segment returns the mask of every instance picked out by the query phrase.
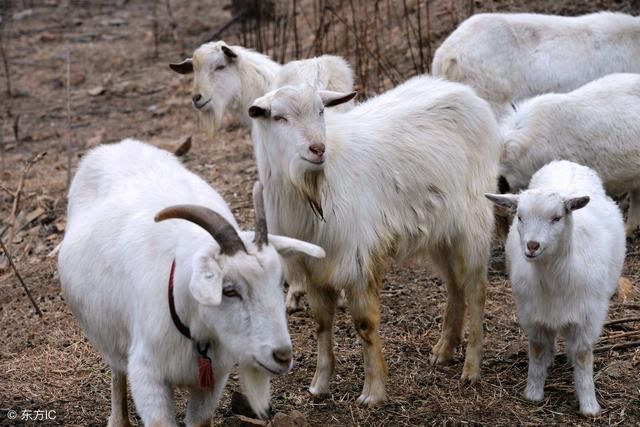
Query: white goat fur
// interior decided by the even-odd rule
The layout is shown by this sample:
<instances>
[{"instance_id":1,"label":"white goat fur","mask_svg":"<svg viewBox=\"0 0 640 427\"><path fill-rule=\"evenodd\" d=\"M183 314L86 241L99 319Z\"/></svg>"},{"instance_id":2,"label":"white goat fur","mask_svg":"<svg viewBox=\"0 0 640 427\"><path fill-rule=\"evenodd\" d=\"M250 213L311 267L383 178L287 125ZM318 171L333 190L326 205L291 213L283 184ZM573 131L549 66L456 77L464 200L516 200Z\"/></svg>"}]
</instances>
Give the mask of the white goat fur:
<instances>
[{"instance_id":1,"label":"white goat fur","mask_svg":"<svg viewBox=\"0 0 640 427\"><path fill-rule=\"evenodd\" d=\"M221 125L224 113L228 112L245 126L249 126L251 122L246 112L255 99L263 95L271 89L282 66L265 55L240 46L228 46L223 40L204 44L195 50L192 58L194 75L193 94L201 94L204 100L211 99L209 103L199 110L202 124L212 138ZM320 81L327 90L351 91L353 86L353 73L346 61L338 56L324 55L320 57L288 63L282 75L278 76L278 82L286 83L312 82L316 75L316 64L320 69ZM222 46L228 47L237 57L231 58L223 52ZM216 71L221 65L225 68Z\"/></svg>"},{"instance_id":2,"label":"white goat fur","mask_svg":"<svg viewBox=\"0 0 640 427\"><path fill-rule=\"evenodd\" d=\"M600 175L608 194L616 196L630 191L630 200L626 230L629 235L640 225L640 74L613 74L590 83L568 94L545 94L523 102L517 106L517 110L508 115L501 123L504 145L501 163L501 173L511 191L516 192L526 187L531 177L540 167L554 159L570 160L592 168Z\"/></svg>"},{"instance_id":3,"label":"white goat fur","mask_svg":"<svg viewBox=\"0 0 640 427\"><path fill-rule=\"evenodd\" d=\"M327 252L326 260L318 262L305 260L289 267L307 278L309 299L318 325L318 365L310 389L313 394L327 393L334 364L332 333L336 290L346 290L355 327L363 342L365 355L365 384L359 402L373 405L384 399L386 371L378 335L379 319L378 294L386 257L398 259L417 256L431 256L446 278L449 293L442 337L434 347L434 361L449 362L461 337L467 297L471 322L463 378L475 381L479 375L482 341L482 325L487 265L493 225L492 206L483 199L485 189L495 188L500 148L499 130L488 104L463 85L421 76L411 80L346 112L326 113L326 126L321 114L323 98L326 105L336 101L336 93L315 90L312 86L286 87L274 91L257 100L252 108L265 109L267 116L256 118L252 130L259 174L266 190L265 204L270 227L284 235L307 239L323 246ZM313 144L327 144L324 164L312 164L304 160ZM324 220L314 215L310 205L322 207ZM287 118L286 122L275 120L278 116Z\"/></svg>"},{"instance_id":4,"label":"white goat fur","mask_svg":"<svg viewBox=\"0 0 640 427\"><path fill-rule=\"evenodd\" d=\"M493 196L499 203L517 205L517 214L506 241L506 256L520 323L529 336L529 369L525 397L534 401L542 401L547 369L554 359L556 334L565 334L568 355L574 364L574 380L582 414L589 416L598 414L600 408L596 398L593 380L593 362L592 347L599 336L607 316L609 299L615 290L622 271L625 254L625 239L622 215L616 204L605 194L601 180L592 169L567 161L553 161L534 174L528 191L516 195ZM535 258L526 258L527 241L539 241L540 247ZM585 207L567 207L567 201L585 196L590 198Z\"/></svg>"},{"instance_id":5,"label":"white goat fur","mask_svg":"<svg viewBox=\"0 0 640 427\"><path fill-rule=\"evenodd\" d=\"M219 245L205 229L183 220L172 220L156 224L153 216L162 209L175 204L195 204L215 210L237 231L238 226L224 199L204 181L184 168L175 157L166 152L134 140L126 140L118 144L98 147L85 156L70 188L67 230L59 254L59 271L65 298L85 333L112 369L112 410L109 426L128 424L126 398L126 379L128 375L137 410L145 425L176 425L171 385L180 385L192 390L186 420L187 425L204 425L213 414L230 371L235 363L240 363L241 383L252 407L259 414L264 415L269 405L270 373L256 366L258 362L277 373L286 372L290 367L273 366L272 351L276 348L291 348L286 322L282 288L283 274L279 253L299 252L322 257L323 250L310 244L272 235L269 244L258 250L253 242L253 232L241 232L240 236L247 250L231 255L221 254ZM209 343L216 387L211 391L197 387L198 354L192 341L183 336L172 322L167 299L168 280L172 259L176 262L174 289L176 311L196 341ZM230 285L242 298L222 296Z\"/></svg>"},{"instance_id":6,"label":"white goat fur","mask_svg":"<svg viewBox=\"0 0 640 427\"><path fill-rule=\"evenodd\" d=\"M640 18L620 13L600 12L577 17L566 17L536 14L477 14L464 21L442 44L435 53L432 68L433 75L471 85L480 96L489 101L498 118L509 111L510 103L548 92L568 92L600 77L613 73L640 73Z\"/></svg>"}]
</instances>

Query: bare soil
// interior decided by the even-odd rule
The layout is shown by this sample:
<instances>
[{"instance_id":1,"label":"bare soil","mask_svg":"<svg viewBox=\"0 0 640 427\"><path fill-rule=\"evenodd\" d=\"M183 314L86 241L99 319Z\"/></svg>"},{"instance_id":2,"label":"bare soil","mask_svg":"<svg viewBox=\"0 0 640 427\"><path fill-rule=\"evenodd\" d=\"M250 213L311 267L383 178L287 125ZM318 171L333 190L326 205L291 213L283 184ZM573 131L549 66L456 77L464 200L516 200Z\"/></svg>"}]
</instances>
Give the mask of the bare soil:
<instances>
[{"instance_id":1,"label":"bare soil","mask_svg":"<svg viewBox=\"0 0 640 427\"><path fill-rule=\"evenodd\" d=\"M67 173L66 54L70 52L72 168L74 172L80 157L92 146L132 137L158 144L175 144L187 135L193 135L193 147L184 159L186 166L207 180L226 198L243 227L252 227L251 187L257 176L247 129L228 125L213 143L198 128L190 103L190 79L173 74L166 65L183 57L232 16L224 1L192 2L171 1L171 15L164 1L6 1L0 1L4 27L2 37L10 72L11 95L6 94L7 76L0 62L0 149L0 232L6 242L14 191L18 186L24 162L43 150L49 154L28 173L17 213L19 230L12 245L15 263L44 313L38 317L12 271L0 272L0 425L21 425L22 410L56 410L56 420L45 421L50 425L104 425L110 411L110 371L77 326L62 297L54 257L48 256L64 235ZM519 424L605 424L640 425L640 346L599 351L595 358L595 379L603 414L595 420L579 417L571 367L564 356L558 356L547 381L545 401L535 405L521 398L527 371L526 338L516 321L514 303L505 274L502 246L497 241L491 263L485 327L486 337L481 381L473 387L459 382L463 360L462 346L450 366L432 367L427 358L439 335L446 295L442 282L424 265L390 267L381 291L384 353L389 366L388 403L372 410L356 404L364 376L361 349L347 313L339 313L336 324L337 371L329 399L314 400L306 390L315 370L315 328L308 309L288 318L295 351L295 367L289 375L274 379L273 404L275 412L302 411L311 425L352 425L377 426L447 424L511 425ZM512 1L474 1L474 12L498 10L577 14L606 8L640 14L638 1ZM640 317L640 235L629 242L624 274L635 286L635 292L624 301L612 298L609 319ZM433 49L465 17L461 7L453 12L451 7L462 2L433 0ZM640 321L607 326L597 347L640 340ZM385 42L392 62L408 78L413 72L404 52L394 53L402 43L402 33ZM239 389L233 377L222 399L213 425L233 423L229 402L231 391ZM178 420L184 417L184 394L178 393ZM7 419L8 410L18 411L18 422ZM238 35L230 30L229 37L236 42ZM131 419L139 422L131 408Z\"/></svg>"}]
</instances>

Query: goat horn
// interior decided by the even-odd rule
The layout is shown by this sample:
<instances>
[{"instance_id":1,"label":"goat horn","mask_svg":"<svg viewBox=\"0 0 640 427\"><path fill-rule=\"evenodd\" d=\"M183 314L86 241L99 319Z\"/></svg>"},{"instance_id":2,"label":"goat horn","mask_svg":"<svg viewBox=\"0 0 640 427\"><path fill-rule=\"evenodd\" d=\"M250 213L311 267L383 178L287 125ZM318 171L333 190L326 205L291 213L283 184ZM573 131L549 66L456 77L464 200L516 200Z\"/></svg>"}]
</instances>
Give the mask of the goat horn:
<instances>
[{"instance_id":1,"label":"goat horn","mask_svg":"<svg viewBox=\"0 0 640 427\"><path fill-rule=\"evenodd\" d=\"M263 186L260 181L256 181L253 188L253 200L256 218L255 229L255 236L254 241L259 250L261 250L263 244L268 246L268 233L265 210L264 208L263 191Z\"/></svg>"},{"instance_id":2,"label":"goat horn","mask_svg":"<svg viewBox=\"0 0 640 427\"><path fill-rule=\"evenodd\" d=\"M221 254L230 256L241 250L247 252L244 243L240 238L236 230L226 219L216 212L206 207L194 205L175 205L166 208L156 214L154 221L158 222L170 219L183 219L189 221L198 225L207 231L216 241L219 245L221 250Z\"/></svg>"}]
</instances>

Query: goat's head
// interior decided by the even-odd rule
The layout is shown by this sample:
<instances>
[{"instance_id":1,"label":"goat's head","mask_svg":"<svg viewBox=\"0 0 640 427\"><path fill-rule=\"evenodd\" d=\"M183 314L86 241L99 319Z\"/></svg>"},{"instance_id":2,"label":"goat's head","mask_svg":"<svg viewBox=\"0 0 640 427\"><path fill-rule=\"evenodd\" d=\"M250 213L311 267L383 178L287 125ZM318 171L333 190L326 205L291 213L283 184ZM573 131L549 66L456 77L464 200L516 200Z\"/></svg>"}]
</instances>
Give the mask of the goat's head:
<instances>
[{"instance_id":1,"label":"goat's head","mask_svg":"<svg viewBox=\"0 0 640 427\"><path fill-rule=\"evenodd\" d=\"M270 163L279 162L276 167L290 174L294 180L308 172L314 172L322 170L328 157L324 115L324 108L342 104L352 99L357 93L342 93L320 90L313 86L306 84L298 86L286 86L275 90L255 100L253 104L249 109L249 116L254 119L254 127L260 135L261 143L268 145L264 147L268 154Z\"/></svg>"},{"instance_id":2,"label":"goat's head","mask_svg":"<svg viewBox=\"0 0 640 427\"><path fill-rule=\"evenodd\" d=\"M224 112L237 100L241 91L241 83L237 66L238 54L223 41L218 41L204 44L194 51L192 58L187 58L181 62L169 64L172 70L181 74L194 74L192 94L192 104L199 113L204 130L213 138L221 124Z\"/></svg>"},{"instance_id":3,"label":"goat's head","mask_svg":"<svg viewBox=\"0 0 640 427\"><path fill-rule=\"evenodd\" d=\"M512 227L517 227L520 244L525 259L532 261L550 259L563 244L569 241L572 228L572 212L587 205L590 200L589 196L585 196L566 198L556 193L537 189L531 189L518 194L485 194L485 196L500 208L505 209L515 214L515 218Z\"/></svg>"},{"instance_id":4,"label":"goat's head","mask_svg":"<svg viewBox=\"0 0 640 427\"><path fill-rule=\"evenodd\" d=\"M283 290L284 277L281 257L305 255L315 257L324 257L323 248L298 240L267 234L266 221L262 201L262 185L256 182L254 193L256 213L256 228L254 232L239 232L219 214L208 208L192 205L178 205L169 207L156 214L156 221L178 218L190 221L204 228L218 244L207 245L191 255L191 268L183 269L185 275L180 278L180 267L176 271L176 283L181 279L188 283L189 291L196 303L192 318L198 319L191 328L193 338L214 336L233 354L241 366L241 374L246 393L253 408L257 413L264 415L269 403L269 376L288 372L292 364L292 349L287 327Z\"/></svg>"}]
</instances>

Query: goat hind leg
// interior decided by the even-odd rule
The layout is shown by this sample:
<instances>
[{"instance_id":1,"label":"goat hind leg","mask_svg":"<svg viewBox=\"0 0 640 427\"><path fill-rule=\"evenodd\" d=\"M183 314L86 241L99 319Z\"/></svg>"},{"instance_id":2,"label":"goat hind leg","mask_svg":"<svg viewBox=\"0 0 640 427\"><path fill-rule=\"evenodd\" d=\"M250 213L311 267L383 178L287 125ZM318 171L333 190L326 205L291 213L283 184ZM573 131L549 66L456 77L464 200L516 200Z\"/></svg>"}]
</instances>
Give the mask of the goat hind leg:
<instances>
[{"instance_id":1,"label":"goat hind leg","mask_svg":"<svg viewBox=\"0 0 640 427\"><path fill-rule=\"evenodd\" d=\"M482 268L464 282L464 290L468 306L470 326L469 327L469 335L466 349L465 360L461 380L474 383L479 379L481 362L483 351L483 325L487 283L486 272L484 268Z\"/></svg>"},{"instance_id":2,"label":"goat hind leg","mask_svg":"<svg viewBox=\"0 0 640 427\"><path fill-rule=\"evenodd\" d=\"M630 192L629 206L627 214L627 222L625 226L625 231L627 236L632 236L640 225L640 189L637 189Z\"/></svg>"},{"instance_id":3,"label":"goat hind leg","mask_svg":"<svg viewBox=\"0 0 640 427\"><path fill-rule=\"evenodd\" d=\"M463 324L466 307L465 308L464 292L462 284L457 281L452 269L446 260L445 265L440 268L445 274L445 280L447 288L447 300L442 328L441 335L438 341L432 349L431 363L446 364L452 360L454 351L456 347L461 341Z\"/></svg>"},{"instance_id":4,"label":"goat hind leg","mask_svg":"<svg viewBox=\"0 0 640 427\"><path fill-rule=\"evenodd\" d=\"M380 318L379 305L379 289L376 281L372 279L363 292L358 290L349 294L348 299L350 310L356 331L360 337L363 347L365 375L365 381L362 392L356 402L369 406L374 406L386 400L386 393L385 386L387 375L387 368L384 360L379 333Z\"/></svg>"},{"instance_id":5,"label":"goat hind leg","mask_svg":"<svg viewBox=\"0 0 640 427\"><path fill-rule=\"evenodd\" d=\"M329 286L318 288L312 285L308 287L308 295L309 301L314 318L317 324L317 352L318 350L316 370L313 379L309 388L310 393L316 396L322 396L328 394L329 390L329 383L335 369L335 358L333 350L333 328L335 313L337 295L336 290Z\"/></svg>"}]
</instances>

